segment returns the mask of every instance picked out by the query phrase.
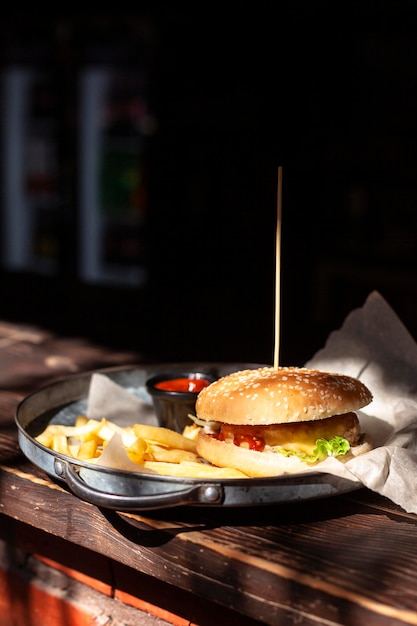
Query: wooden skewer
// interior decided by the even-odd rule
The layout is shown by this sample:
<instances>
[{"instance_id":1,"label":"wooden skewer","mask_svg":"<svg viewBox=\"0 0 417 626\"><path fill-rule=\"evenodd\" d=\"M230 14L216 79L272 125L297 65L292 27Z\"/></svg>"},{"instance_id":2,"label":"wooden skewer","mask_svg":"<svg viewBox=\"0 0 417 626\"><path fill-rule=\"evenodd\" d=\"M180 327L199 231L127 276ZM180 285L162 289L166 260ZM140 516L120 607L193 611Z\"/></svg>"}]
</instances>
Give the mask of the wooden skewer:
<instances>
[{"instance_id":1,"label":"wooden skewer","mask_svg":"<svg viewBox=\"0 0 417 626\"><path fill-rule=\"evenodd\" d=\"M276 238L276 255L275 288L275 335L274 358L274 366L276 369L279 365L280 335L280 302L281 288L280 284L281 268L281 239L282 217L282 168L280 165L278 168L277 205L277 215Z\"/></svg>"}]
</instances>

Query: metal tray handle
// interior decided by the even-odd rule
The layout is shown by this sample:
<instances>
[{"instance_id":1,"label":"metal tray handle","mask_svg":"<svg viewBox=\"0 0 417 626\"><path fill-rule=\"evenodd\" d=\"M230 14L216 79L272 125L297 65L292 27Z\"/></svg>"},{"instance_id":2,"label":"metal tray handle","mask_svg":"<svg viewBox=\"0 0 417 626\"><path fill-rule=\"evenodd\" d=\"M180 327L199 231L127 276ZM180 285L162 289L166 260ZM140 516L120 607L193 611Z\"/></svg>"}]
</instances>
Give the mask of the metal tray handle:
<instances>
[{"instance_id":1,"label":"metal tray handle","mask_svg":"<svg viewBox=\"0 0 417 626\"><path fill-rule=\"evenodd\" d=\"M193 484L184 489L171 491L166 493L142 496L128 496L103 492L90 486L81 479L71 464L61 459L56 458L54 466L56 474L65 481L72 492L78 497L94 505L121 511L138 511L142 510L167 508L182 505L204 504L206 505L221 504L224 496L224 490L221 484L213 483L203 483Z\"/></svg>"}]
</instances>

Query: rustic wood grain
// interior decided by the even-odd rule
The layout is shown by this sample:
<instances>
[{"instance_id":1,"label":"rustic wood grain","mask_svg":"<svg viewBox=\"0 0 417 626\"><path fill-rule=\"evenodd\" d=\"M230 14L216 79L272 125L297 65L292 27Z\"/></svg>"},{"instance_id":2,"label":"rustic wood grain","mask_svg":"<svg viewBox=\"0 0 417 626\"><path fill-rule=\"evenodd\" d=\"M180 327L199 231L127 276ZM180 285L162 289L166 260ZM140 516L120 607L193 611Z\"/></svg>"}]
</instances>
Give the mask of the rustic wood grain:
<instances>
[{"instance_id":1,"label":"rustic wood grain","mask_svg":"<svg viewBox=\"0 0 417 626\"><path fill-rule=\"evenodd\" d=\"M355 513L353 504L343 498L335 498L335 511L327 500L315 514L310 505L287 506L288 518L283 511L271 506L257 514L253 511L238 521L238 513L190 512L191 521L184 521L184 511L177 517L174 511L152 517L103 511L77 499L60 486L39 475L1 468L0 477L3 514L106 556L148 575L229 607L255 618L278 624L309 613L314 604L316 617L326 619L333 613L330 623L346 623L339 614L342 605L344 615L361 616L367 623L392 624L395 619L411 624L417 623L414 572L417 568L415 544L417 533L416 522L394 520L375 510ZM401 589L401 594L392 593L392 589Z\"/></svg>"},{"instance_id":2,"label":"rustic wood grain","mask_svg":"<svg viewBox=\"0 0 417 626\"><path fill-rule=\"evenodd\" d=\"M407 513L389 501L365 489L342 496L311 502L229 509L183 508L140 514L119 513L97 508L73 496L64 484L53 480L23 457L19 449L14 418L15 408L23 396L18 374L8 389L0 389L0 512L4 519L10 519L110 559L137 572L218 606L229 609L265 624L313 626L319 624L356 626L361 623L370 626L417 625L417 516ZM31 344L32 350L47 350L45 345ZM56 375L49 371L43 380L48 381ZM60 349L65 357L67 347L62 344ZM84 352L80 363L86 364ZM71 358L76 362L76 349Z\"/></svg>"}]
</instances>

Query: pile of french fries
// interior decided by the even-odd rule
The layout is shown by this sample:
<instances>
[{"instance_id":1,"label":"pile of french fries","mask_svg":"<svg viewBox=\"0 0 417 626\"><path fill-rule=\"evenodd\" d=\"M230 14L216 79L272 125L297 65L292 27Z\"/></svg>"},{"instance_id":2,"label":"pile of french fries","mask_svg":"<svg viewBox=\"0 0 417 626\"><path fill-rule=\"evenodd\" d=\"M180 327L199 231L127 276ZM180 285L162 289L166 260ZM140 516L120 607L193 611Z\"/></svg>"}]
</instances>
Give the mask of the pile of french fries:
<instances>
[{"instance_id":1,"label":"pile of french fries","mask_svg":"<svg viewBox=\"0 0 417 626\"><path fill-rule=\"evenodd\" d=\"M83 462L96 463L114 435L118 433L129 459L146 471L163 475L193 478L247 478L245 474L233 468L221 468L210 465L198 457L196 450L196 439L200 428L194 424L186 427L182 434L166 428L137 423L127 427L122 427L104 418L100 420L90 419L83 415L78 415L73 426L50 424L35 438L39 443L55 452Z\"/></svg>"}]
</instances>

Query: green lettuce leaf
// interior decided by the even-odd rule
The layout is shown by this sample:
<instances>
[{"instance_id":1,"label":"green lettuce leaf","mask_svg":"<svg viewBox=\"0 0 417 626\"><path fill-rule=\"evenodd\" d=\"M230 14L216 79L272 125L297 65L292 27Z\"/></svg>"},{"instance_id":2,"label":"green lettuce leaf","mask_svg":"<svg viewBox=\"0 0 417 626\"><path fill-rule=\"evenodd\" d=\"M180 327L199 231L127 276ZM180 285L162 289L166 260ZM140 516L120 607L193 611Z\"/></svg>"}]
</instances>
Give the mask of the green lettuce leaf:
<instances>
[{"instance_id":1,"label":"green lettuce leaf","mask_svg":"<svg viewBox=\"0 0 417 626\"><path fill-rule=\"evenodd\" d=\"M314 463L322 460L330 456L336 457L345 455L350 449L350 444L344 437L337 436L329 440L321 438L316 441L316 447L311 456L301 451L291 450L287 450L279 446L274 447L274 451L285 456L296 456L305 462L310 463Z\"/></svg>"}]
</instances>

